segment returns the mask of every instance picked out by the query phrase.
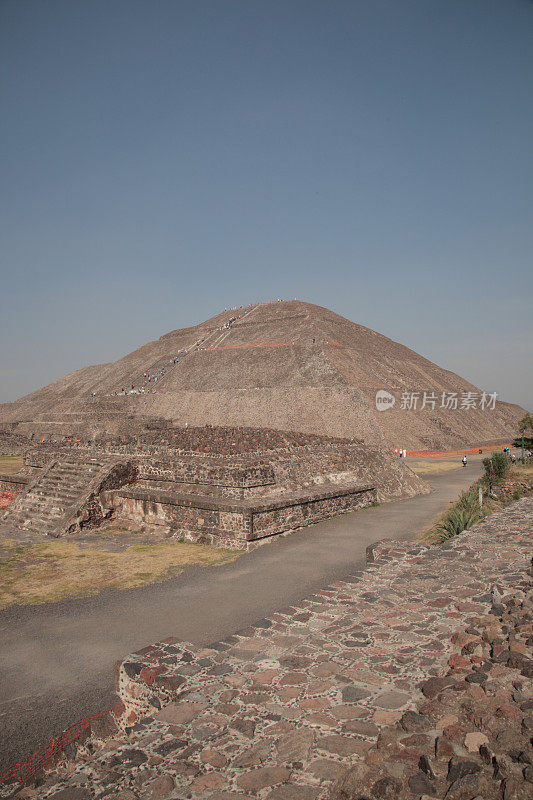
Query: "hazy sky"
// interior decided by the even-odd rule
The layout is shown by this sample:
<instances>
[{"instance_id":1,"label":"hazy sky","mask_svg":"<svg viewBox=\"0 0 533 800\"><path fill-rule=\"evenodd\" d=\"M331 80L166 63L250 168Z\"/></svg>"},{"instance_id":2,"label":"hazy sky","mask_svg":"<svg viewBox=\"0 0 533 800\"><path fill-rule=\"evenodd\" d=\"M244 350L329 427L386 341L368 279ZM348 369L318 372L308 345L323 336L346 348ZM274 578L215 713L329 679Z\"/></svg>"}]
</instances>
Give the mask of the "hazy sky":
<instances>
[{"instance_id":1,"label":"hazy sky","mask_svg":"<svg viewBox=\"0 0 533 800\"><path fill-rule=\"evenodd\" d=\"M201 321L228 306L279 297L304 299L324 306L395 339L488 390L532 409L533 99L533 3L526 0L82 0L0 0L1 164L0 402L10 400L83 365L113 360L170 330Z\"/></svg>"}]
</instances>

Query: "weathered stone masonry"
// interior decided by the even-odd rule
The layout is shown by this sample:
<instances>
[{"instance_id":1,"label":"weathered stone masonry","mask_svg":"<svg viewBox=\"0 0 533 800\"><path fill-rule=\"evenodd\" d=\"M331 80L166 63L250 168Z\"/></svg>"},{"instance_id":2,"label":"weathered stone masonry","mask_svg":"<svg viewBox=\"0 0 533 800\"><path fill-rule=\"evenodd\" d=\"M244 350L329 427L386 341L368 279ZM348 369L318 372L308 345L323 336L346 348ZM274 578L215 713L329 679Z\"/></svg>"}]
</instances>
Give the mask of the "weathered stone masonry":
<instances>
[{"instance_id":1,"label":"weathered stone masonry","mask_svg":"<svg viewBox=\"0 0 533 800\"><path fill-rule=\"evenodd\" d=\"M59 536L88 525L96 525L114 515L133 523L165 526L167 535L222 547L245 548L255 541L379 501L430 491L427 485L386 450L364 446L361 442L277 431L228 428L175 429L166 425L154 432L147 429L126 441L98 440L90 446L75 441L47 444L26 451L21 483L27 482L13 507L1 521ZM83 474L92 485L89 493L83 485ZM96 464L101 472L101 481L94 478ZM59 523L53 531L54 519Z\"/></svg>"},{"instance_id":2,"label":"weathered stone masonry","mask_svg":"<svg viewBox=\"0 0 533 800\"><path fill-rule=\"evenodd\" d=\"M316 522L342 512L354 510L375 502L377 494L375 487L362 487L354 491L307 494L303 492L288 499L229 501L221 499L179 497L169 493L160 492L155 496L151 491L138 488L119 490L111 495L106 495L102 502L107 506L115 504L122 516L134 520L142 519L149 523L166 525L187 539L227 547L244 547L252 541Z\"/></svg>"}]
</instances>

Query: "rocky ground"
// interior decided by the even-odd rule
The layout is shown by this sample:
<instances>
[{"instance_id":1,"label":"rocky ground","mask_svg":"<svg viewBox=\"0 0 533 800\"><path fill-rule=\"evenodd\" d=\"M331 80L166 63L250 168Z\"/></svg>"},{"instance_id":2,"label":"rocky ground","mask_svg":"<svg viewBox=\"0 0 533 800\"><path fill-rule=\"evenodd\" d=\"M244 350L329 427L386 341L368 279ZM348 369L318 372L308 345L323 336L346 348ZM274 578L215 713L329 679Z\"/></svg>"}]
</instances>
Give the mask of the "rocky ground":
<instances>
[{"instance_id":1,"label":"rocky ground","mask_svg":"<svg viewBox=\"0 0 533 800\"><path fill-rule=\"evenodd\" d=\"M336 800L445 798L449 800L525 800L533 795L532 770L533 701L532 696L533 594L531 576L533 500L524 498L440 547L389 542L378 547L368 568L205 649L168 639L129 657L118 668L120 697L114 713L97 722L90 737L50 772L24 788L7 783L0 796L65 800L160 798L227 800Z\"/></svg>"},{"instance_id":2,"label":"rocky ground","mask_svg":"<svg viewBox=\"0 0 533 800\"><path fill-rule=\"evenodd\" d=\"M451 800L529 800L533 795L532 737L533 733L532 659L533 641L533 583L530 578L519 581L515 590L503 597L496 592L490 613L474 619L466 630L452 635L452 642L462 649L449 658L449 669L445 675L429 679L419 685L426 700L417 704L416 709L405 712L397 724L381 731L376 744L367 755L363 764L356 766L340 779L332 794L336 800L363 800L367 798L443 798Z\"/></svg>"}]
</instances>

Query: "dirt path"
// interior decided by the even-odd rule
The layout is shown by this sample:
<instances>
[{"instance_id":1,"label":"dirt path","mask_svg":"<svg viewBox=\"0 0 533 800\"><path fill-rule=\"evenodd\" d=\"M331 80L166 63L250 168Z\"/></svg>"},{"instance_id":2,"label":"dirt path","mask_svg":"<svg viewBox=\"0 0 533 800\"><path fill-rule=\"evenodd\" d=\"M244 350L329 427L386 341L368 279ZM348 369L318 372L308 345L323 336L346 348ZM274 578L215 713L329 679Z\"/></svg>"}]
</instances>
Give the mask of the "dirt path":
<instances>
[{"instance_id":1,"label":"dirt path","mask_svg":"<svg viewBox=\"0 0 533 800\"><path fill-rule=\"evenodd\" d=\"M428 477L434 493L344 515L308 527L275 541L239 558L236 562L216 569L191 568L171 581L126 591L106 590L98 596L33 607L13 607L0 613L0 767L6 767L25 757L73 723L113 703L112 673L114 661L132 651L169 635L203 644L223 637L345 575L364 565L366 546L382 538L412 538L480 475L480 463L472 463L466 468Z\"/></svg>"}]
</instances>

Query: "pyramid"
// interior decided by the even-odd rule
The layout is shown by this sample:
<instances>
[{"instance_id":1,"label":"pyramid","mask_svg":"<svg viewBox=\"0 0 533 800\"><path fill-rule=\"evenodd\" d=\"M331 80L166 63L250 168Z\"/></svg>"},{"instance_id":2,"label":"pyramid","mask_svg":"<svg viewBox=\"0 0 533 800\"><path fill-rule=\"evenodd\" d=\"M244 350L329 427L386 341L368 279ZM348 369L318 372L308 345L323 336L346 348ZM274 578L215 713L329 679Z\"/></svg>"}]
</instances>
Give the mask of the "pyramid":
<instances>
[{"instance_id":1,"label":"pyramid","mask_svg":"<svg viewBox=\"0 0 533 800\"><path fill-rule=\"evenodd\" d=\"M84 367L12 403L0 405L0 428L32 437L115 436L160 425L191 426L205 425L264 428L357 439L373 446L427 450L441 450L507 441L515 435L517 420L525 413L521 407L492 399L467 380L440 367L401 344L319 306L297 300L260 303L228 310L196 326L174 330L143 346L115 362ZM380 411L376 406L376 393L383 390L394 398L394 404Z\"/></svg>"}]
</instances>

